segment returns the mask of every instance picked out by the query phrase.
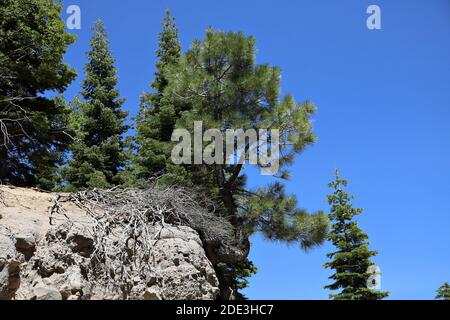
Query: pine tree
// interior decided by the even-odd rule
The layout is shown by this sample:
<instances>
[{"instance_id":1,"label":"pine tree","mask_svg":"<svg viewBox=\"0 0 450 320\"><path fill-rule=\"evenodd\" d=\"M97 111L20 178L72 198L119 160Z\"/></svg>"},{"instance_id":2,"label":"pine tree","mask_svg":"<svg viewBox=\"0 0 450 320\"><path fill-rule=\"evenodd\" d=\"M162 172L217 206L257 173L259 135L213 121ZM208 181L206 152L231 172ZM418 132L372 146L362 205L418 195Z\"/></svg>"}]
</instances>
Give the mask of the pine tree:
<instances>
[{"instance_id":1,"label":"pine tree","mask_svg":"<svg viewBox=\"0 0 450 320\"><path fill-rule=\"evenodd\" d=\"M231 32L225 33L208 29L205 40L194 42L191 49L174 63L168 64L163 71L166 82L161 101L175 108L175 128L189 129L192 135L195 121L203 121L203 132L212 128L219 129L225 135L226 129L255 129L280 129L280 172L274 177L283 180L289 177L287 166L292 163L296 155L315 142L315 137L312 131L311 118L316 109L310 102L298 103L289 95L280 100L280 68L256 64L255 40L240 33ZM240 243L243 251L248 252L250 245L248 238L256 232L260 232L271 240L300 243L303 248L311 248L324 242L328 228L328 218L321 212L311 214L297 207L296 197L285 194L283 182L279 182L254 190L247 188L243 164L208 164L204 163L173 166L179 169L178 176L182 182L200 189L204 194L217 201L216 213L227 217L235 229L236 242ZM226 297L228 288L236 291L246 286L245 278L256 272L253 265L248 259L240 262L224 261L215 266L221 285L222 297ZM244 147L246 151L256 147L247 142Z\"/></svg>"},{"instance_id":2,"label":"pine tree","mask_svg":"<svg viewBox=\"0 0 450 320\"><path fill-rule=\"evenodd\" d=\"M347 194L344 189L347 185L347 181L340 178L338 170L335 176L335 180L328 185L333 189L333 193L328 197L328 201L331 206L331 212L329 216L332 226L328 238L338 250L326 256L333 260L325 264L325 267L336 271L330 278L336 282L325 287L326 289L335 290L343 289L340 293L330 295L330 298L337 300L375 300L382 299L388 296L388 292L375 291L375 290L368 288L367 284L370 277L369 267L373 265L370 258L376 255L377 251L369 250L368 235L360 229L354 217L362 213L364 209L354 208L350 201L354 198Z\"/></svg>"},{"instance_id":3,"label":"pine tree","mask_svg":"<svg viewBox=\"0 0 450 320\"><path fill-rule=\"evenodd\" d=\"M61 94L76 76L76 72L62 61L68 46L75 41L75 37L65 32L65 24L60 18L62 11L61 4L52 0L2 0L0 7L0 183L29 187L34 186L49 190L53 188L57 180L57 167L64 161L64 152L71 140L72 133L67 127L69 109L65 107L62 99L49 99L43 95L50 90Z\"/></svg>"},{"instance_id":4,"label":"pine tree","mask_svg":"<svg viewBox=\"0 0 450 320\"><path fill-rule=\"evenodd\" d=\"M114 66L114 60L110 51L106 32L102 22L98 20L93 29L93 36L90 42L91 50L87 53L88 61L85 67L85 79L82 85L81 99L75 100L75 109L71 118L71 123L76 131L76 142L71 145L72 157L68 164L63 170L63 175L68 183L67 189L72 190L98 188L108 188L115 185L123 184L123 170L127 164L128 156L127 143L123 136L129 128L125 123L127 113L121 109L125 99L119 97L119 93L116 88L117 82L116 70Z\"/></svg>"},{"instance_id":5,"label":"pine tree","mask_svg":"<svg viewBox=\"0 0 450 320\"><path fill-rule=\"evenodd\" d=\"M290 95L280 100L280 69L265 64L261 65L256 64L255 39L240 33L232 32L226 33L208 29L204 41L195 41L189 51L180 57L178 63L169 65L165 70L165 76L168 81L163 96L166 101L183 109L176 123L176 128L189 129L192 134L195 121L203 121L203 132L212 128L220 129L225 137L225 129L255 129L280 130L280 172L274 177L282 180L288 178L289 174L287 167L305 148L315 142L315 137L312 131L311 118L316 109L310 102L298 103ZM256 232L261 231L270 239L301 243L305 247L311 247L321 243L326 235L327 219L321 212L311 216L304 210L298 209L295 197L287 195L284 190L284 185L280 182L255 190L246 189L246 177L243 164L204 164L187 165L183 167L189 174L192 185L202 188L204 192L221 203L220 214L227 216L236 229L237 237L246 242L247 237ZM254 147L247 142L245 146L246 151Z\"/></svg>"},{"instance_id":6,"label":"pine tree","mask_svg":"<svg viewBox=\"0 0 450 320\"><path fill-rule=\"evenodd\" d=\"M450 286L446 281L437 291L437 296L434 298L437 300L450 300Z\"/></svg>"},{"instance_id":7,"label":"pine tree","mask_svg":"<svg viewBox=\"0 0 450 320\"><path fill-rule=\"evenodd\" d=\"M159 35L159 48L156 53L159 60L156 64L157 71L155 74L155 79L151 84L154 93L145 93L141 98L141 104L136 127L137 134L136 139L138 150L135 163L135 175L139 180L144 181L155 175L162 173L179 173L181 169L171 165L170 158L172 146L171 137L181 110L178 106L173 104L164 97L163 93L169 82L165 76L166 68L171 65L177 64L181 54L181 47L178 38L178 30L175 24L175 19L170 15L170 11L166 9L166 15L162 24L162 31Z\"/></svg>"}]
</instances>

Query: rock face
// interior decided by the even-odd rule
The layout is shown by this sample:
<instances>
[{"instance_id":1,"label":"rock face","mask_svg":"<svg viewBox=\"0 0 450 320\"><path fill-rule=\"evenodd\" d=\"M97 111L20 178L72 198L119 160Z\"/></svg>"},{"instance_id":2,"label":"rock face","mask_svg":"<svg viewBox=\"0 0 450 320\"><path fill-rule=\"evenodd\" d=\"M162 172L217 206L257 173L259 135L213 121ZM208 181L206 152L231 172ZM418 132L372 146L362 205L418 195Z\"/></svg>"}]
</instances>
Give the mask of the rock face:
<instances>
[{"instance_id":1,"label":"rock face","mask_svg":"<svg viewBox=\"0 0 450 320\"><path fill-rule=\"evenodd\" d=\"M126 288L107 287L92 270L96 268L109 268L100 261L94 261L95 239L92 235L93 231L93 222L77 208L70 203L66 205L64 217L54 217L52 226L49 222L48 208L53 195L25 189L0 187L0 265L0 299L39 300L139 299L143 300L178 299L216 299L219 293L219 284L211 263L207 257L200 237L193 229L184 226L160 225L148 226L155 239L151 252L152 266L151 271L146 274L130 273L132 280ZM110 240L115 241L112 235Z\"/></svg>"},{"instance_id":2,"label":"rock face","mask_svg":"<svg viewBox=\"0 0 450 320\"><path fill-rule=\"evenodd\" d=\"M20 283L20 278L19 274L20 270L17 251L16 250L16 242L12 234L9 229L1 225L0 226L0 299L10 299L14 296L15 292L19 287Z\"/></svg>"}]
</instances>

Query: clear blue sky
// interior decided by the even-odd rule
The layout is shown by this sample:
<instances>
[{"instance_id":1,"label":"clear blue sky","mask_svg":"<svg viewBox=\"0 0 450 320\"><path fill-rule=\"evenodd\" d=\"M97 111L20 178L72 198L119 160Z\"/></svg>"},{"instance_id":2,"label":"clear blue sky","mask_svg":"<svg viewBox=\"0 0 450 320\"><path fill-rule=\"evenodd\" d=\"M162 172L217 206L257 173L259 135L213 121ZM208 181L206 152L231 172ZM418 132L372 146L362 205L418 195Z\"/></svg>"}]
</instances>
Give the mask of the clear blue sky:
<instances>
[{"instance_id":1,"label":"clear blue sky","mask_svg":"<svg viewBox=\"0 0 450 320\"><path fill-rule=\"evenodd\" d=\"M356 197L355 204L366 209L359 219L361 227L370 235L371 248L380 251L375 260L382 269L382 288L391 292L391 299L431 299L441 284L450 278L450 0L327 0L181 1L131 0L127 1L89 0L65 0L63 5L78 4L82 11L82 29L69 31L78 36L78 40L69 50L65 60L81 74L65 94L71 99L79 88L91 27L97 18L103 19L110 34L111 47L117 62L121 94L127 98L126 107L132 115L136 114L139 95L148 88L153 77L158 34L165 8L170 8L177 20L183 49L188 49L192 40L202 38L208 25L223 30L242 31L257 38L258 62L280 66L283 70L282 93L292 93L298 100L310 99L318 106L318 112L314 119L318 143L304 152L292 166L293 175L287 189L298 196L299 205L310 210L326 210L327 185L336 166L350 182L350 190ZM257 236L253 239L251 258L259 268L259 273L250 280L250 288L244 292L251 299L327 299L329 293L322 287L330 282L327 278L331 273L321 266L327 261L325 254L333 250L329 243L306 254L293 246L267 242ZM366 28L366 8L371 4L380 5L382 12L382 30L370 31ZM253 172L250 176L250 184L254 186L267 181Z\"/></svg>"}]
</instances>

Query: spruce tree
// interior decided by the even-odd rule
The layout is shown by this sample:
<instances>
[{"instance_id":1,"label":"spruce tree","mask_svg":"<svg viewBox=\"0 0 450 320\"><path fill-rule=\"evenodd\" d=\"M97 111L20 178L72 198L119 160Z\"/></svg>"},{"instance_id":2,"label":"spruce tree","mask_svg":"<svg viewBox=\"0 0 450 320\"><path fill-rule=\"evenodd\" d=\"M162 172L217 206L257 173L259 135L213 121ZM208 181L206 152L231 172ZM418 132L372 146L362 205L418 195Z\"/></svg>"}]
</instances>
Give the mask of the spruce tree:
<instances>
[{"instance_id":1,"label":"spruce tree","mask_svg":"<svg viewBox=\"0 0 450 320\"><path fill-rule=\"evenodd\" d=\"M169 10L166 10L164 19L162 25L162 30L159 35L159 48L156 53L158 60L156 64L157 71L155 74L155 78L151 85L153 92L144 94L141 98L141 102L140 111L136 123L136 132L137 153L134 168L134 172L136 177L142 182L148 179L154 175L165 173L178 173L182 168L177 168L171 164L170 158L172 146L171 137L181 110L178 106L165 99L163 94L168 82L165 73L168 66L177 64L181 54L181 47L178 38L178 30L175 24L175 20L171 15Z\"/></svg>"},{"instance_id":2,"label":"spruce tree","mask_svg":"<svg viewBox=\"0 0 450 320\"><path fill-rule=\"evenodd\" d=\"M437 300L450 300L450 285L446 282L437 290L437 294L435 298Z\"/></svg>"},{"instance_id":3,"label":"spruce tree","mask_svg":"<svg viewBox=\"0 0 450 320\"><path fill-rule=\"evenodd\" d=\"M64 153L71 140L72 133L68 128L67 122L69 110L61 99L49 99L44 94L50 91L61 94L76 77L75 71L62 61L68 46L74 42L75 37L65 32L65 24L60 17L62 12L61 3L51 0L0 0L0 11L0 183L28 187L33 186L52 190L57 180L57 167L64 161Z\"/></svg>"},{"instance_id":4,"label":"spruce tree","mask_svg":"<svg viewBox=\"0 0 450 320\"><path fill-rule=\"evenodd\" d=\"M332 226L328 238L338 250L326 256L333 260L325 264L326 268L334 269L335 273L329 278L335 281L324 288L334 290L341 290L340 293L330 295L330 298L337 300L375 300L382 299L388 296L388 292L384 292L378 291L368 288L367 284L370 277L369 267L373 265L370 258L376 255L377 251L369 250L368 235L360 229L354 217L362 213L364 209L358 208L354 208L351 202L353 197L346 193L347 181L340 178L338 170L335 176L335 180L328 185L333 189L333 193L328 196L328 201L331 207L331 212L329 216Z\"/></svg>"},{"instance_id":5,"label":"spruce tree","mask_svg":"<svg viewBox=\"0 0 450 320\"><path fill-rule=\"evenodd\" d=\"M93 36L90 42L90 50L87 54L88 62L85 66L85 80L83 81L81 94L82 98L75 101L75 107L71 120L71 125L76 129L76 142L71 145L72 155L67 167L63 168L63 174L68 184L67 189L72 190L99 188L107 188L124 183L123 172L129 157L127 143L123 136L129 128L125 123L127 112L123 111L122 106L125 100L119 97L119 92L116 87L117 83L116 71L113 58L109 48L109 43L103 23L98 20L93 29Z\"/></svg>"}]
</instances>

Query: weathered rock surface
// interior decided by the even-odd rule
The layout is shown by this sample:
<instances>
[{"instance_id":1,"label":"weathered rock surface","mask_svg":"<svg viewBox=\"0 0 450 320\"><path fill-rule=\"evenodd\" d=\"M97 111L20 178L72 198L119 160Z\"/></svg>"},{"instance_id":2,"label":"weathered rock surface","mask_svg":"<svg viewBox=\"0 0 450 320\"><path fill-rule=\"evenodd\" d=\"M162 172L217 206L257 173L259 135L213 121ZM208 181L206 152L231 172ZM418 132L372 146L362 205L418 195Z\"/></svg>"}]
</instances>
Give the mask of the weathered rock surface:
<instances>
[{"instance_id":1,"label":"weathered rock surface","mask_svg":"<svg viewBox=\"0 0 450 320\"><path fill-rule=\"evenodd\" d=\"M117 288L105 287L92 271L93 266L102 268L102 261L94 261L95 239L93 235L93 221L74 205L69 203L65 204L65 216L49 217L48 210L52 198L51 194L19 188L0 187L1 198L0 209L0 299L35 300L139 299L153 300L168 299L216 299L219 293L217 278L211 263L208 259L199 236L193 229L184 226L160 225L149 226L149 230L156 236L151 254L152 264L151 272L147 274L132 273L132 281L128 288ZM112 235L110 240L115 241Z\"/></svg>"},{"instance_id":2,"label":"weathered rock surface","mask_svg":"<svg viewBox=\"0 0 450 320\"><path fill-rule=\"evenodd\" d=\"M1 225L0 226L0 299L11 299L14 295L15 291L19 288L20 283L20 279L19 274L20 270L19 266L20 264L18 255L15 246L16 242L9 229Z\"/></svg>"}]
</instances>

